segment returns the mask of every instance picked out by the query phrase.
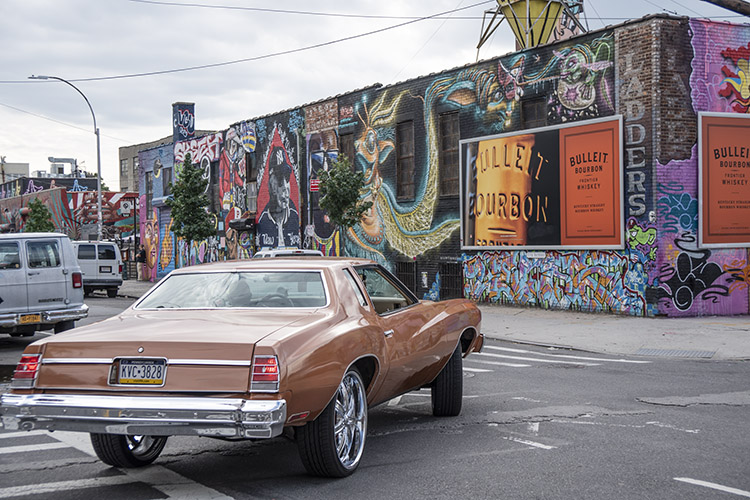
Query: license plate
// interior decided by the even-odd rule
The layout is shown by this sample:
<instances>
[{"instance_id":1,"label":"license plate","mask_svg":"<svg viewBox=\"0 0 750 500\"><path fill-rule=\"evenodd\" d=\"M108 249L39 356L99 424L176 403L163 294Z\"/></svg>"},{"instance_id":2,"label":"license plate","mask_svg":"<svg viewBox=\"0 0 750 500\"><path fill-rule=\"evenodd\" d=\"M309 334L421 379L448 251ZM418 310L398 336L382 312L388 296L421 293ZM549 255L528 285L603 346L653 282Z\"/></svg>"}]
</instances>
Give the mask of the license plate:
<instances>
[{"instance_id":1,"label":"license plate","mask_svg":"<svg viewBox=\"0 0 750 500\"><path fill-rule=\"evenodd\" d=\"M112 271L112 267L110 266L100 266L100 272L103 273L111 273Z\"/></svg>"},{"instance_id":2,"label":"license plate","mask_svg":"<svg viewBox=\"0 0 750 500\"><path fill-rule=\"evenodd\" d=\"M122 385L152 385L159 386L164 384L166 369L166 361L163 359L120 359L118 371L118 383Z\"/></svg>"},{"instance_id":3,"label":"license plate","mask_svg":"<svg viewBox=\"0 0 750 500\"><path fill-rule=\"evenodd\" d=\"M21 315L19 319L19 323L22 324L30 324L41 323L41 315L39 314L28 314L26 315Z\"/></svg>"}]
</instances>

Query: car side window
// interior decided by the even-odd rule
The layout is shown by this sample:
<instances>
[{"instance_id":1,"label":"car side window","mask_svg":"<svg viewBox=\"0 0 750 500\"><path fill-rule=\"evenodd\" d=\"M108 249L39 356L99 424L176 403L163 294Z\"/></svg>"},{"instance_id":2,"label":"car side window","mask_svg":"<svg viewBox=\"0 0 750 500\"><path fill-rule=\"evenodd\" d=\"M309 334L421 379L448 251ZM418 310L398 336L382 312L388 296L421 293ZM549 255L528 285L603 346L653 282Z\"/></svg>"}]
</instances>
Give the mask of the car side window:
<instances>
[{"instance_id":1,"label":"car side window","mask_svg":"<svg viewBox=\"0 0 750 500\"><path fill-rule=\"evenodd\" d=\"M78 254L77 256L79 260L96 260L96 250L95 245L91 244L82 244L78 246Z\"/></svg>"},{"instance_id":2,"label":"car side window","mask_svg":"<svg viewBox=\"0 0 750 500\"><path fill-rule=\"evenodd\" d=\"M61 264L59 249L56 241L27 241L28 262L29 268L44 268L59 267Z\"/></svg>"},{"instance_id":3,"label":"car side window","mask_svg":"<svg viewBox=\"0 0 750 500\"><path fill-rule=\"evenodd\" d=\"M0 269L20 269L20 264L19 247L17 242L2 242L0 245Z\"/></svg>"},{"instance_id":4,"label":"car side window","mask_svg":"<svg viewBox=\"0 0 750 500\"><path fill-rule=\"evenodd\" d=\"M367 300L361 290L357 284L355 279L352 275L349 270L345 270L345 274L355 293L361 306L366 307L368 306Z\"/></svg>"},{"instance_id":5,"label":"car side window","mask_svg":"<svg viewBox=\"0 0 750 500\"><path fill-rule=\"evenodd\" d=\"M395 283L395 278L386 274L384 270L378 267L359 267L357 271L368 295L376 310L380 314L385 314L408 306L416 302L415 298L401 290Z\"/></svg>"},{"instance_id":6,"label":"car side window","mask_svg":"<svg viewBox=\"0 0 750 500\"><path fill-rule=\"evenodd\" d=\"M98 247L98 259L103 260L116 260L116 255L115 250L113 245L103 245L99 244Z\"/></svg>"}]
</instances>

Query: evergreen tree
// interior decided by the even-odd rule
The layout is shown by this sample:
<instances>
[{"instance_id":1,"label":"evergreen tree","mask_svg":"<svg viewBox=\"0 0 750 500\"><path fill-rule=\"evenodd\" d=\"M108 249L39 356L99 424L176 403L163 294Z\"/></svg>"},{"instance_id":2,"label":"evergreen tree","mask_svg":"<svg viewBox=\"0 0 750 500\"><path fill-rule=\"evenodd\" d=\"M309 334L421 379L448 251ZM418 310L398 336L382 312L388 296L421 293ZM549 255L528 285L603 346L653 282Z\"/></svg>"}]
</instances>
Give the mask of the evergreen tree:
<instances>
[{"instance_id":1,"label":"evergreen tree","mask_svg":"<svg viewBox=\"0 0 750 500\"><path fill-rule=\"evenodd\" d=\"M214 225L211 217L207 210L209 200L205 193L208 181L202 177L203 172L199 165L194 165L191 160L191 156L188 152L172 188L172 197L165 202L170 208L173 221L173 230L176 236L185 239L187 246L188 264L190 260L191 245L193 241L199 241L215 235Z\"/></svg>"},{"instance_id":2,"label":"evergreen tree","mask_svg":"<svg viewBox=\"0 0 750 500\"><path fill-rule=\"evenodd\" d=\"M353 171L347 156L340 155L327 172L322 169L319 173L320 207L326 211L331 221L341 230L342 238L345 231L361 221L366 211L372 207L373 203L369 201L363 201L360 194L364 186L365 178L365 173L361 171Z\"/></svg>"},{"instance_id":3,"label":"evergreen tree","mask_svg":"<svg viewBox=\"0 0 750 500\"><path fill-rule=\"evenodd\" d=\"M29 212L28 218L24 227L24 232L51 232L55 231L55 226L51 218L51 213L41 200L36 198L28 204Z\"/></svg>"}]
</instances>

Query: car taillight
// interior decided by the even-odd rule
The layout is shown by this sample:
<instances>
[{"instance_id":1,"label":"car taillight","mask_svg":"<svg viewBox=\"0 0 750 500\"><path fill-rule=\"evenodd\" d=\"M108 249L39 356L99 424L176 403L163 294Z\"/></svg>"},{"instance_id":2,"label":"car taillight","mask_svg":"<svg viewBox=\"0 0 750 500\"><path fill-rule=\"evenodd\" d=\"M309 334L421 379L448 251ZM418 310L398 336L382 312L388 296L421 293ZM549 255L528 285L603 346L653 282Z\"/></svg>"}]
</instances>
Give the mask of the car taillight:
<instances>
[{"instance_id":1,"label":"car taillight","mask_svg":"<svg viewBox=\"0 0 750 500\"><path fill-rule=\"evenodd\" d=\"M251 392L278 392L280 377L280 373L278 359L275 355L260 355L254 357L252 368L250 388Z\"/></svg>"},{"instance_id":2,"label":"car taillight","mask_svg":"<svg viewBox=\"0 0 750 500\"><path fill-rule=\"evenodd\" d=\"M36 378L41 364L41 354L23 354L14 372L12 381L11 382L11 388L28 388L33 387Z\"/></svg>"},{"instance_id":3,"label":"car taillight","mask_svg":"<svg viewBox=\"0 0 750 500\"><path fill-rule=\"evenodd\" d=\"M122 274L123 270L123 264L119 264L118 269L118 274Z\"/></svg>"},{"instance_id":4,"label":"car taillight","mask_svg":"<svg viewBox=\"0 0 750 500\"><path fill-rule=\"evenodd\" d=\"M82 273L78 272L73 272L72 275L72 282L73 288L81 288L82 286Z\"/></svg>"}]
</instances>

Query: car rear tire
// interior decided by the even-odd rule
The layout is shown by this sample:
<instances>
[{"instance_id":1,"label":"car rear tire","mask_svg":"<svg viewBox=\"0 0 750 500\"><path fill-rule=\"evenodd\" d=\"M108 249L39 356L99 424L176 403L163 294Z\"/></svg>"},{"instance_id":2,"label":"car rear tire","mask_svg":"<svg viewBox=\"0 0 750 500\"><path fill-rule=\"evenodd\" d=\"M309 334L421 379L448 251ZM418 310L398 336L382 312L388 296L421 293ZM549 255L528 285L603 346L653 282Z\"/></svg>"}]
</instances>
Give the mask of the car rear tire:
<instances>
[{"instance_id":1,"label":"car rear tire","mask_svg":"<svg viewBox=\"0 0 750 500\"><path fill-rule=\"evenodd\" d=\"M459 415L462 407L463 376L461 350L460 344L451 356L448 362L433 382L431 388L432 411L434 416L455 416Z\"/></svg>"},{"instance_id":2,"label":"car rear tire","mask_svg":"<svg viewBox=\"0 0 750 500\"><path fill-rule=\"evenodd\" d=\"M296 439L300 456L304 466L309 474L318 476L339 478L348 476L354 472L360 463L364 448L367 429L367 404L364 383L360 374L356 368L351 368L345 375L334 397L318 418L302 427L296 428Z\"/></svg>"},{"instance_id":3,"label":"car rear tire","mask_svg":"<svg viewBox=\"0 0 750 500\"><path fill-rule=\"evenodd\" d=\"M55 324L54 327L54 333L59 333L75 328L75 321L71 320L67 321L63 321Z\"/></svg>"},{"instance_id":4,"label":"car rear tire","mask_svg":"<svg viewBox=\"0 0 750 500\"><path fill-rule=\"evenodd\" d=\"M108 298L113 298L117 297L118 290L115 288L110 288L106 290Z\"/></svg>"},{"instance_id":5,"label":"car rear tire","mask_svg":"<svg viewBox=\"0 0 750 500\"><path fill-rule=\"evenodd\" d=\"M102 462L115 467L132 468L144 466L152 463L160 455L167 441L167 436L147 436L102 434L90 433L91 441L97 456Z\"/></svg>"}]
</instances>

